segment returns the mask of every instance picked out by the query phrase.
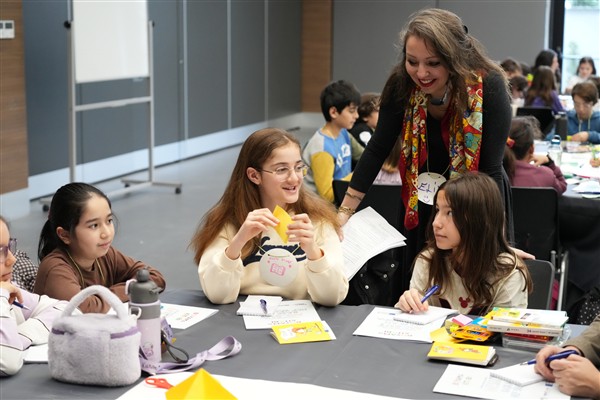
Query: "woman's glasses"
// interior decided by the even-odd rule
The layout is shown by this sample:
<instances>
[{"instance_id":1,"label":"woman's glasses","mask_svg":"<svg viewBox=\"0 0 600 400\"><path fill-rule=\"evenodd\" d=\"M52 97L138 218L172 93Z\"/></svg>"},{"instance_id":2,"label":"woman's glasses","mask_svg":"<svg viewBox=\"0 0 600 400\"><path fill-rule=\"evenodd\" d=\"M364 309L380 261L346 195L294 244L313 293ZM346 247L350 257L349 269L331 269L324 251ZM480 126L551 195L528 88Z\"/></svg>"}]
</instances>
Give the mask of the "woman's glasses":
<instances>
[{"instance_id":1,"label":"woman's glasses","mask_svg":"<svg viewBox=\"0 0 600 400\"><path fill-rule=\"evenodd\" d=\"M302 164L296 166L292 168L288 167L279 167L272 171L261 169L256 169L259 171L274 174L277 179L282 182L290 178L293 171L298 177L306 177L308 170L308 166Z\"/></svg>"},{"instance_id":2,"label":"woman's glasses","mask_svg":"<svg viewBox=\"0 0 600 400\"><path fill-rule=\"evenodd\" d=\"M7 246L0 246L0 262L3 263L7 260L9 251L14 255L15 255L17 248L17 239L15 238L10 238Z\"/></svg>"}]
</instances>

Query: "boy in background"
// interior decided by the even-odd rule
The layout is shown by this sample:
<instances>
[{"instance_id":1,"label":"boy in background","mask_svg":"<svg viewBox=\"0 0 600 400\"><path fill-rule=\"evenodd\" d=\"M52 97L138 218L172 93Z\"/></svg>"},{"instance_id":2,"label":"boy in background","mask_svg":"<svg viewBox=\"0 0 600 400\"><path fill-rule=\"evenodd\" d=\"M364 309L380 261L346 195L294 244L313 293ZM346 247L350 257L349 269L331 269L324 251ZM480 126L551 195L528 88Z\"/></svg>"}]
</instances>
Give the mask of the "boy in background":
<instances>
[{"instance_id":1,"label":"boy in background","mask_svg":"<svg viewBox=\"0 0 600 400\"><path fill-rule=\"evenodd\" d=\"M328 84L321 93L320 97L321 109L326 122L324 126L316 131L305 147L302 155L305 163L311 168L304 182L322 197L332 202L334 201L332 180L350 180L352 171L352 161L359 159L364 148L347 132L354 124L358 117L357 109L361 99L361 95L354 85L347 81L339 80Z\"/></svg>"}]
</instances>

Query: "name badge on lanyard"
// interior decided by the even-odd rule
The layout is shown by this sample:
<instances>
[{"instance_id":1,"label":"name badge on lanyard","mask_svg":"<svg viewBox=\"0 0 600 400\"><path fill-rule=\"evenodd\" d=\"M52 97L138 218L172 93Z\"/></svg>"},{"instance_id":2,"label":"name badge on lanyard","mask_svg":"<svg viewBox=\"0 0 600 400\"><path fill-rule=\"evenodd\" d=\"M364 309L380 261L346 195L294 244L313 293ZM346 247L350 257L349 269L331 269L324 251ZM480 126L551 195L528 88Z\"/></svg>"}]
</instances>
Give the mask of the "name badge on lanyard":
<instances>
[{"instance_id":1,"label":"name badge on lanyard","mask_svg":"<svg viewBox=\"0 0 600 400\"><path fill-rule=\"evenodd\" d=\"M429 205L433 205L434 197L436 193L439 188L446 180L443 175L437 173L429 172L424 172L419 175L417 179L417 183L418 197L419 201Z\"/></svg>"}]
</instances>

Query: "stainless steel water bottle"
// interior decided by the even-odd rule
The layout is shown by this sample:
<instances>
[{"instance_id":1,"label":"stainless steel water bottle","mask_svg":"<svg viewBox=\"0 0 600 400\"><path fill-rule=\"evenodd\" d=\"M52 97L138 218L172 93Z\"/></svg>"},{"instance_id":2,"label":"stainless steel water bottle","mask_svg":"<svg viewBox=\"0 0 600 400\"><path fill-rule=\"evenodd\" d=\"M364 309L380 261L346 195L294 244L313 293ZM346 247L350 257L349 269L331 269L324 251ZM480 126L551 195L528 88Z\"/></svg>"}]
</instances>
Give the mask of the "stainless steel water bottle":
<instances>
[{"instance_id":1,"label":"stainless steel water bottle","mask_svg":"<svg viewBox=\"0 0 600 400\"><path fill-rule=\"evenodd\" d=\"M131 280L127 285L126 290L130 300L129 306L131 311L138 314L137 326L141 333L141 339L140 348L147 361L151 363L157 363L161 361L161 318L160 320L161 307L159 299L159 293L160 289L153 280L150 279L150 272L146 269L142 269L137 272L135 280Z\"/></svg>"}]
</instances>

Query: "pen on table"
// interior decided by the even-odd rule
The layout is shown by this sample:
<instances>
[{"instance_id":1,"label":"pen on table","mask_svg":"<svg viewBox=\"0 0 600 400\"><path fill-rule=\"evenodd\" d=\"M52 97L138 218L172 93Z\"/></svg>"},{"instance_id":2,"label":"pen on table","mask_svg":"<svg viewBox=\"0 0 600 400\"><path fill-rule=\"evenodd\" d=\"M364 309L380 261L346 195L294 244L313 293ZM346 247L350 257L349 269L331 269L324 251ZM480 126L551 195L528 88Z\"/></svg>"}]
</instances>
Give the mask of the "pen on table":
<instances>
[{"instance_id":1,"label":"pen on table","mask_svg":"<svg viewBox=\"0 0 600 400\"><path fill-rule=\"evenodd\" d=\"M430 297L439 289L439 285L435 285L429 289L425 294L423 298L421 299L421 303L423 303Z\"/></svg>"},{"instance_id":2,"label":"pen on table","mask_svg":"<svg viewBox=\"0 0 600 400\"><path fill-rule=\"evenodd\" d=\"M548 363L554 360L565 358L573 354L579 354L577 351L573 350L567 350L550 356L546 359L546 363ZM529 365L536 364L536 361L537 360L534 359L521 363L521 365Z\"/></svg>"},{"instance_id":3,"label":"pen on table","mask_svg":"<svg viewBox=\"0 0 600 400\"><path fill-rule=\"evenodd\" d=\"M12 304L18 307L23 309L30 310L30 308L19 302L15 300Z\"/></svg>"},{"instance_id":4,"label":"pen on table","mask_svg":"<svg viewBox=\"0 0 600 400\"><path fill-rule=\"evenodd\" d=\"M267 305L267 303L265 299L260 299L260 305L262 310L265 315L268 314Z\"/></svg>"}]
</instances>

